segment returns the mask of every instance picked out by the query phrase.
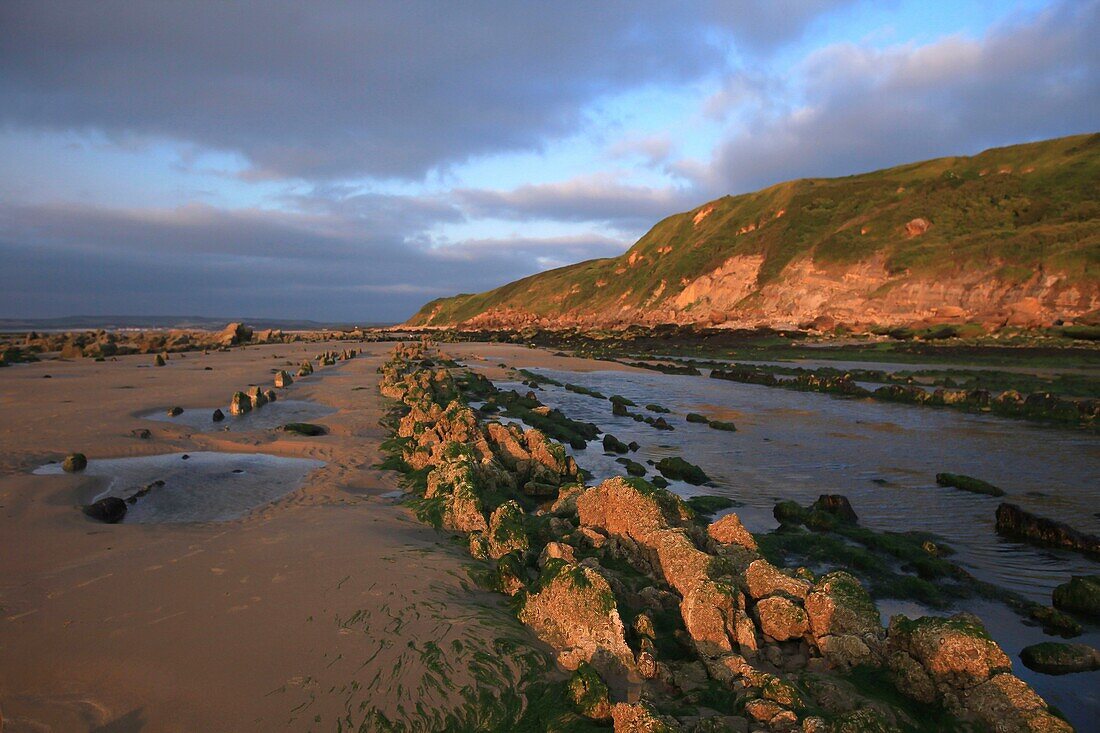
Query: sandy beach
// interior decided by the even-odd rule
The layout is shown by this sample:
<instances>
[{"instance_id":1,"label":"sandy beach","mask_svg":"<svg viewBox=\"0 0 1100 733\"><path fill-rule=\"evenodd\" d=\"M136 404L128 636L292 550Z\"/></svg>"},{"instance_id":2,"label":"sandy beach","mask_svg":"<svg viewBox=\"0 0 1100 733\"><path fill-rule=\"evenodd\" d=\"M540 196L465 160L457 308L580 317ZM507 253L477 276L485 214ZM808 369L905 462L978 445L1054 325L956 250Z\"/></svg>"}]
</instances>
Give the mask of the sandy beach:
<instances>
[{"instance_id":1,"label":"sandy beach","mask_svg":"<svg viewBox=\"0 0 1100 733\"><path fill-rule=\"evenodd\" d=\"M331 434L313 439L279 432L204 432L136 416L175 405L224 405L235 389L271 382L273 370L345 344L289 344L173 356L164 368L153 368L151 355L121 357L116 361L46 361L0 370L0 538L0 701L5 731L334 730L338 720L357 725L376 705L391 721L414 717L418 702L439 716L461 706L475 682L465 667L470 656L512 633L531 638L503 608L501 597L475 590L467 575L468 558L447 536L419 523L392 498L398 475L372 468L380 459L382 402L375 371L389 344L366 345L363 355L298 381L283 396L315 401L339 410L321 421ZM32 476L32 469L77 450L95 459L203 450L262 453L324 460L299 490L239 521L199 524L99 524L78 511L102 486L91 476ZM502 678L523 662L502 655L496 658ZM152 439L132 438L132 429L151 429Z\"/></svg>"}]
</instances>

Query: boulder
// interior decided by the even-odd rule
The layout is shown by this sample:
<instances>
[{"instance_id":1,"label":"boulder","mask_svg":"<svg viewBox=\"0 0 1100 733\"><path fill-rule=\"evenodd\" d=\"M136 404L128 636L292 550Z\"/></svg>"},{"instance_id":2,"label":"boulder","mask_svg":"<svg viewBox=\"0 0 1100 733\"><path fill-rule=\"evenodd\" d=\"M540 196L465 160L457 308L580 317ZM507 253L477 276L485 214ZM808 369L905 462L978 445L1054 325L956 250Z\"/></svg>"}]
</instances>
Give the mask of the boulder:
<instances>
[{"instance_id":1,"label":"boulder","mask_svg":"<svg viewBox=\"0 0 1100 733\"><path fill-rule=\"evenodd\" d=\"M756 611L759 621L761 631L767 636L779 641L800 638L809 631L809 619L804 609L796 603L783 596L769 596L758 601L756 605Z\"/></svg>"},{"instance_id":2,"label":"boulder","mask_svg":"<svg viewBox=\"0 0 1100 733\"><path fill-rule=\"evenodd\" d=\"M89 505L84 506L82 510L85 515L102 522L109 523L119 523L124 517L127 510L127 505L125 501L117 497L106 497L95 502Z\"/></svg>"},{"instance_id":3,"label":"boulder","mask_svg":"<svg viewBox=\"0 0 1100 733\"><path fill-rule=\"evenodd\" d=\"M252 337L252 329L239 322L235 322L227 325L225 329L218 333L215 337L216 342L220 345L225 346L230 346L237 345L248 342Z\"/></svg>"},{"instance_id":4,"label":"boulder","mask_svg":"<svg viewBox=\"0 0 1100 733\"><path fill-rule=\"evenodd\" d=\"M519 619L534 630L538 637L558 651L558 662L567 669L576 670L582 662L588 662L604 677L620 678L634 667L634 657L625 640L625 629L617 608L615 597L606 579L591 567L553 560L543 570L537 590L528 594L519 613Z\"/></svg>"},{"instance_id":5,"label":"boulder","mask_svg":"<svg viewBox=\"0 0 1100 733\"><path fill-rule=\"evenodd\" d=\"M183 408L178 406L174 406L167 411L168 416L173 417L178 416L184 412Z\"/></svg>"},{"instance_id":6,"label":"boulder","mask_svg":"<svg viewBox=\"0 0 1100 733\"><path fill-rule=\"evenodd\" d=\"M235 415L242 415L252 410L252 402L249 396L243 392L239 391L232 396L230 407L230 414Z\"/></svg>"},{"instance_id":7,"label":"boulder","mask_svg":"<svg viewBox=\"0 0 1100 733\"><path fill-rule=\"evenodd\" d=\"M286 370L281 370L276 373L274 380L275 387L280 388L286 388L293 384L293 378Z\"/></svg>"},{"instance_id":8,"label":"boulder","mask_svg":"<svg viewBox=\"0 0 1100 733\"><path fill-rule=\"evenodd\" d=\"M693 485L701 485L710 480L707 474L699 467L686 461L680 456L662 458L656 465L657 470L668 479L675 480L682 480Z\"/></svg>"},{"instance_id":9,"label":"boulder","mask_svg":"<svg viewBox=\"0 0 1100 733\"><path fill-rule=\"evenodd\" d=\"M220 422L224 420L225 416L223 412L219 407L213 411L212 416L212 422Z\"/></svg>"},{"instance_id":10,"label":"boulder","mask_svg":"<svg viewBox=\"0 0 1100 733\"><path fill-rule=\"evenodd\" d=\"M752 599L760 599L774 595L784 595L794 598L805 599L812 586L808 581L788 576L766 560L758 559L750 563L744 573L745 590Z\"/></svg>"},{"instance_id":11,"label":"boulder","mask_svg":"<svg viewBox=\"0 0 1100 733\"><path fill-rule=\"evenodd\" d=\"M738 516L734 513L730 513L709 525L707 529L708 535L718 542L725 545L737 545L754 551L758 548L754 537L743 526Z\"/></svg>"},{"instance_id":12,"label":"boulder","mask_svg":"<svg viewBox=\"0 0 1100 733\"><path fill-rule=\"evenodd\" d=\"M161 354L156 354L154 361L154 366L159 367L166 366L166 361Z\"/></svg>"},{"instance_id":13,"label":"boulder","mask_svg":"<svg viewBox=\"0 0 1100 733\"><path fill-rule=\"evenodd\" d=\"M1094 671L1100 669L1100 651L1085 644L1075 643L1044 642L1024 647L1020 654L1021 659L1028 668L1045 674L1058 675L1079 672Z\"/></svg>"},{"instance_id":14,"label":"boulder","mask_svg":"<svg viewBox=\"0 0 1100 733\"><path fill-rule=\"evenodd\" d=\"M82 453L74 453L69 455L62 461L62 467L65 472L73 473L83 471L87 465L87 457Z\"/></svg>"},{"instance_id":15,"label":"boulder","mask_svg":"<svg viewBox=\"0 0 1100 733\"><path fill-rule=\"evenodd\" d=\"M871 597L856 578L843 571L836 571L826 575L816 582L806 598L804 605L810 621L810 630L823 656L830 665L843 669L876 661L884 633L879 612Z\"/></svg>"},{"instance_id":16,"label":"boulder","mask_svg":"<svg viewBox=\"0 0 1100 733\"><path fill-rule=\"evenodd\" d=\"M1052 595L1053 606L1059 609L1090 616L1100 618L1100 574L1089 576L1072 576L1071 580L1056 587Z\"/></svg>"},{"instance_id":17,"label":"boulder","mask_svg":"<svg viewBox=\"0 0 1100 733\"><path fill-rule=\"evenodd\" d=\"M811 513L815 511L822 512L835 516L839 521L854 524L858 522L858 517L851 506L850 502L845 496L837 494L826 494L820 496L810 507Z\"/></svg>"},{"instance_id":18,"label":"boulder","mask_svg":"<svg viewBox=\"0 0 1100 733\"><path fill-rule=\"evenodd\" d=\"M623 454L629 452L629 447L616 437L609 433L604 435L602 442L603 446L605 452Z\"/></svg>"}]
</instances>

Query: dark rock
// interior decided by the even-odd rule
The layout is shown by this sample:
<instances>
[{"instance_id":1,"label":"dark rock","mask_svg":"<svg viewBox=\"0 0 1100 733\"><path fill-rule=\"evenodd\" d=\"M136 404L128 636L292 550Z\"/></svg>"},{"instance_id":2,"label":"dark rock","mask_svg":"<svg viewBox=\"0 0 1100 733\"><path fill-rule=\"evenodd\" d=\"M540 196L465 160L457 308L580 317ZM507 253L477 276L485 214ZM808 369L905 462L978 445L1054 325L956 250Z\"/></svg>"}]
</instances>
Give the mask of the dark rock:
<instances>
[{"instance_id":1,"label":"dark rock","mask_svg":"<svg viewBox=\"0 0 1100 733\"><path fill-rule=\"evenodd\" d=\"M280 428L285 432L289 432L311 437L322 436L327 434L327 430L324 426L308 423L287 423Z\"/></svg>"},{"instance_id":2,"label":"dark rock","mask_svg":"<svg viewBox=\"0 0 1100 733\"><path fill-rule=\"evenodd\" d=\"M819 511L834 515L841 521L851 523L858 523L858 517L852 508L848 499L842 495L830 495L826 494L819 497L810 507L811 512L815 511Z\"/></svg>"},{"instance_id":3,"label":"dark rock","mask_svg":"<svg viewBox=\"0 0 1100 733\"><path fill-rule=\"evenodd\" d=\"M687 413L686 418L687 422L691 423L695 423L704 424L708 422L708 418L703 415L696 413Z\"/></svg>"},{"instance_id":4,"label":"dark rock","mask_svg":"<svg viewBox=\"0 0 1100 733\"><path fill-rule=\"evenodd\" d=\"M1053 606L1062 610L1100 618L1100 574L1089 576L1072 576L1069 581L1056 587L1052 595Z\"/></svg>"},{"instance_id":5,"label":"dark rock","mask_svg":"<svg viewBox=\"0 0 1100 733\"><path fill-rule=\"evenodd\" d=\"M1075 550L1092 555L1100 555L1100 537L1081 532L1063 523L1032 514L1011 503L1001 503L996 512L996 531L1004 536L1040 545L1058 547Z\"/></svg>"},{"instance_id":6,"label":"dark rock","mask_svg":"<svg viewBox=\"0 0 1100 733\"><path fill-rule=\"evenodd\" d=\"M712 429L731 432L736 432L737 430L736 425L731 421L710 420L707 425Z\"/></svg>"},{"instance_id":7,"label":"dark rock","mask_svg":"<svg viewBox=\"0 0 1100 733\"><path fill-rule=\"evenodd\" d=\"M174 406L168 410L167 414L171 417L176 417L184 412L183 408L178 406Z\"/></svg>"},{"instance_id":8,"label":"dark rock","mask_svg":"<svg viewBox=\"0 0 1100 733\"><path fill-rule=\"evenodd\" d=\"M981 480L966 475L947 473L937 473L936 478L937 485L957 488L965 491L997 497L1003 496L1005 492L1000 488Z\"/></svg>"},{"instance_id":9,"label":"dark rock","mask_svg":"<svg viewBox=\"0 0 1100 733\"><path fill-rule=\"evenodd\" d=\"M605 434L602 442L605 451L614 453L623 454L627 453L629 450L628 446L613 435L609 433Z\"/></svg>"},{"instance_id":10,"label":"dark rock","mask_svg":"<svg viewBox=\"0 0 1100 733\"><path fill-rule=\"evenodd\" d=\"M84 506L82 510L85 515L102 522L109 523L117 523L122 520L126 513L127 509L126 502L117 497L107 497L97 501L92 504Z\"/></svg>"},{"instance_id":11,"label":"dark rock","mask_svg":"<svg viewBox=\"0 0 1100 733\"><path fill-rule=\"evenodd\" d=\"M151 430L144 428L138 428L130 431L130 436L135 438L144 440L151 439L152 435Z\"/></svg>"},{"instance_id":12,"label":"dark rock","mask_svg":"<svg viewBox=\"0 0 1100 733\"><path fill-rule=\"evenodd\" d=\"M74 453L67 456L62 463L63 470L70 473L83 471L87 465L87 459L85 455L81 453Z\"/></svg>"},{"instance_id":13,"label":"dark rock","mask_svg":"<svg viewBox=\"0 0 1100 733\"><path fill-rule=\"evenodd\" d=\"M1100 651L1084 644L1072 643L1044 642L1025 647L1020 653L1020 657L1027 668L1046 674L1055 675L1100 670Z\"/></svg>"},{"instance_id":14,"label":"dark rock","mask_svg":"<svg viewBox=\"0 0 1100 733\"><path fill-rule=\"evenodd\" d=\"M668 457L660 460L656 465L657 470L667 478L675 480L682 480L693 485L702 485L710 479L701 468L688 462L680 457Z\"/></svg>"},{"instance_id":15,"label":"dark rock","mask_svg":"<svg viewBox=\"0 0 1100 733\"><path fill-rule=\"evenodd\" d=\"M224 420L225 416L221 409L215 409L212 415L212 422L220 422Z\"/></svg>"}]
</instances>

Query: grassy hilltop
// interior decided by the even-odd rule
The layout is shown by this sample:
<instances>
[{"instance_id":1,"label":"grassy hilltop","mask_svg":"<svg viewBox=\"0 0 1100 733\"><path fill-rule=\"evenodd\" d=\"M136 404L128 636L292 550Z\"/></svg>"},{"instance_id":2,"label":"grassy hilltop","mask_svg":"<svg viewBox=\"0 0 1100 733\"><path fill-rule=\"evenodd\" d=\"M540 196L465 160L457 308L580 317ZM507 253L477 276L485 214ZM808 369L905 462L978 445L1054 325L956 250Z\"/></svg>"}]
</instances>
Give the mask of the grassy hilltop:
<instances>
[{"instance_id":1,"label":"grassy hilltop","mask_svg":"<svg viewBox=\"0 0 1100 733\"><path fill-rule=\"evenodd\" d=\"M531 276L481 294L464 294L429 302L407 323L422 326L617 326L633 324L788 325L823 317L847 323L886 324L975 321L986 325L1043 325L1057 320L1094 319L1100 303L1100 133L987 150L972 157L946 157L848 177L789 181L749 194L725 197L662 220L620 257L588 261Z\"/></svg>"}]
</instances>

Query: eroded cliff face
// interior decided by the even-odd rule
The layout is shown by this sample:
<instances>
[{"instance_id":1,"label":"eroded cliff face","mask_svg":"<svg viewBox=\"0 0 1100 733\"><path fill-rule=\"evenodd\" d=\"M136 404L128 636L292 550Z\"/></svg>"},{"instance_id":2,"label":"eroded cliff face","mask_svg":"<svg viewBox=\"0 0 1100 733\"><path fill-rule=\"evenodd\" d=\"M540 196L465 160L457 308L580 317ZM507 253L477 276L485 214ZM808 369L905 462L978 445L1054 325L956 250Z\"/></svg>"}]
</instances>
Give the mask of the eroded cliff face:
<instances>
[{"instance_id":1,"label":"eroded cliff face","mask_svg":"<svg viewBox=\"0 0 1100 733\"><path fill-rule=\"evenodd\" d=\"M1073 282L1065 274L1037 271L1023 281L1007 281L998 275L999 266L938 276L891 275L882 256L844 267L822 267L807 257L791 262L776 280L758 288L757 279L764 257L737 255L671 293L663 280L641 306L624 303L615 308L592 310L577 308L545 316L517 306L494 307L464 322L476 328L565 327L610 327L672 323L736 328L764 326L787 327L826 322L860 326L881 325L892 326L931 325L943 323L978 323L991 330L1005 326L1036 327L1077 320L1100 309L1100 282L1087 283Z\"/></svg>"}]
</instances>

